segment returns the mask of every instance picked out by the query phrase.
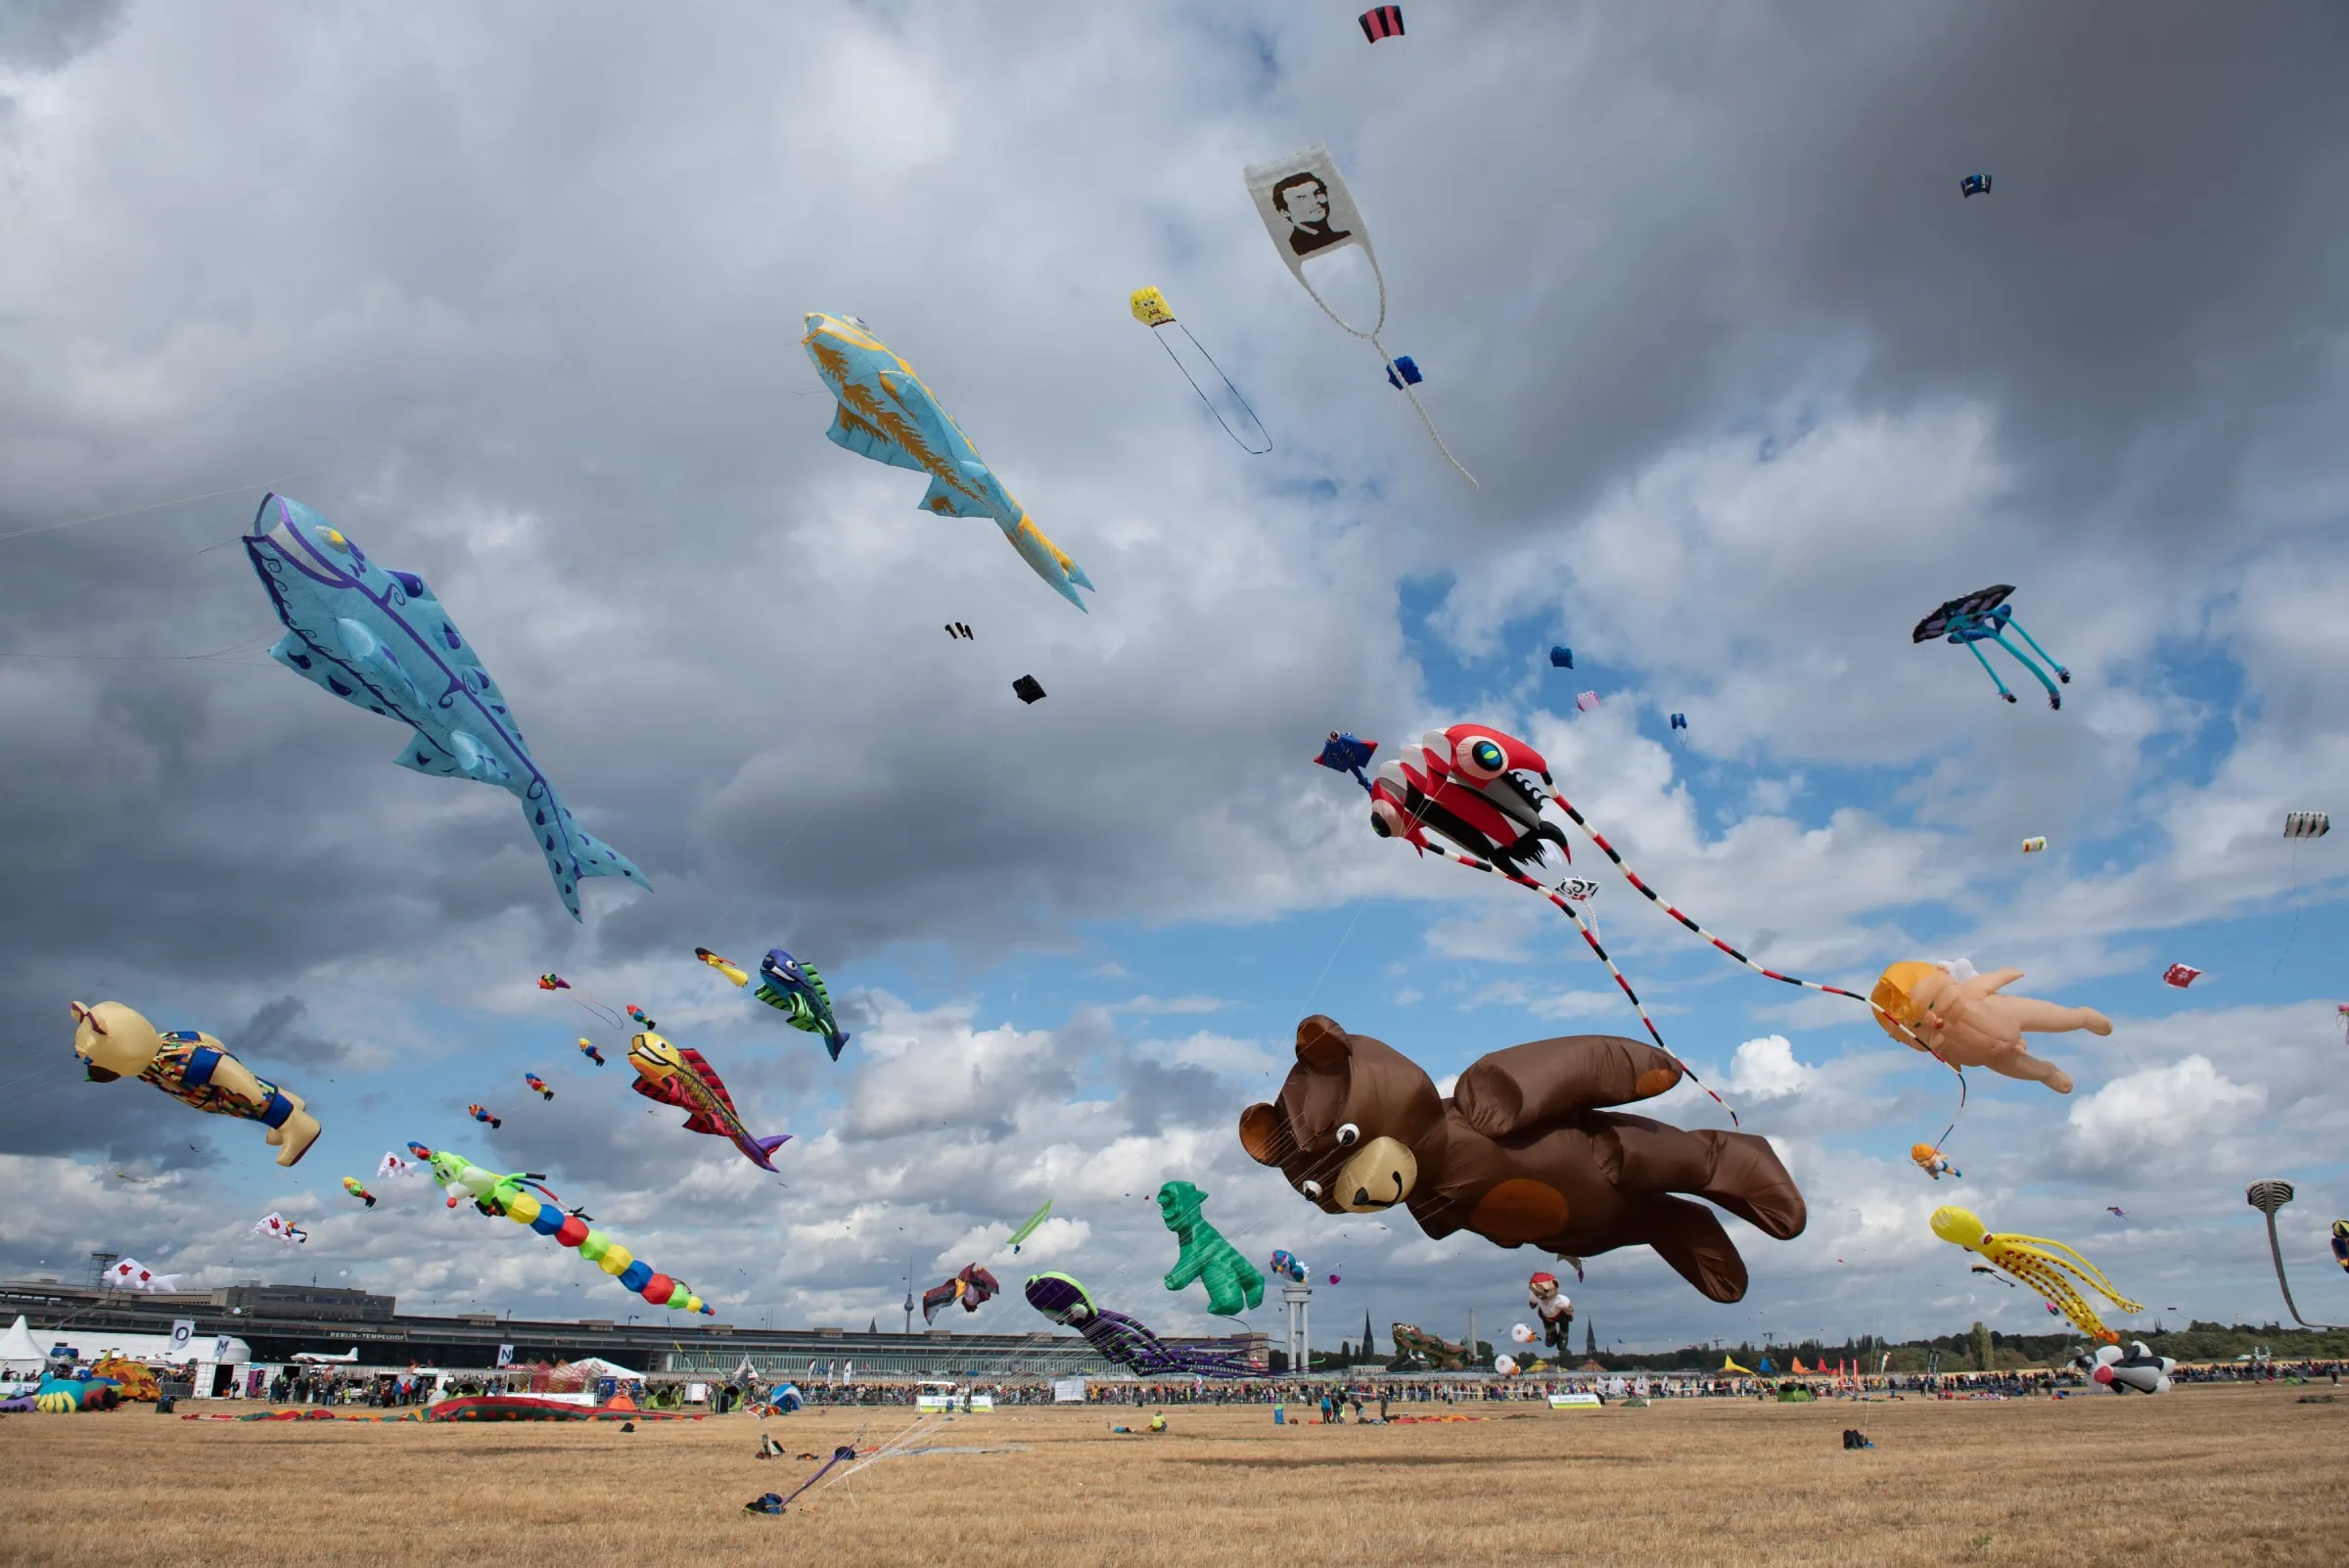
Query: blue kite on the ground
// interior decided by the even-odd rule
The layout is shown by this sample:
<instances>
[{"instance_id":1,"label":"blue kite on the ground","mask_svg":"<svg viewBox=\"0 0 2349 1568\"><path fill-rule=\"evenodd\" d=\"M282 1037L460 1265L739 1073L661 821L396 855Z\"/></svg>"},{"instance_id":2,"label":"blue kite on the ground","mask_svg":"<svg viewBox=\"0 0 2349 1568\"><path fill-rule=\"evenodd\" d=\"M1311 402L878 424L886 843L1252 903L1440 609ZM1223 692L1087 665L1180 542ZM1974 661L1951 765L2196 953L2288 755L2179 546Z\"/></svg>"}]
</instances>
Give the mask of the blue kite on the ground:
<instances>
[{"instance_id":1,"label":"blue kite on the ground","mask_svg":"<svg viewBox=\"0 0 2349 1568\"><path fill-rule=\"evenodd\" d=\"M586 877L616 876L649 887L631 860L580 828L533 761L503 696L420 576L376 565L351 541L299 502L271 493L264 500L243 544L288 633L269 650L274 660L352 705L409 725L414 733L396 761L417 772L498 785L518 798L565 904L578 918L577 883Z\"/></svg>"}]
</instances>

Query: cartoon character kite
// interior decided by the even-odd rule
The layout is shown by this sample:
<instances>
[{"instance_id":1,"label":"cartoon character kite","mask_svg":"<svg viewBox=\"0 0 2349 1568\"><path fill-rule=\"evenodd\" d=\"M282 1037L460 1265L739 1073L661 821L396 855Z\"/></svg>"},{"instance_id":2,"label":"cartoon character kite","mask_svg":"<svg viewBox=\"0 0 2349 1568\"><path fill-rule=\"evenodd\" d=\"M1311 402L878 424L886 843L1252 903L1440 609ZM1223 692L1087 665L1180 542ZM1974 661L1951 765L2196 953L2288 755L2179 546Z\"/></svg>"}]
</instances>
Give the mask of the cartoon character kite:
<instances>
[{"instance_id":1,"label":"cartoon character kite","mask_svg":"<svg viewBox=\"0 0 2349 1568\"><path fill-rule=\"evenodd\" d=\"M551 1102L555 1094L550 1086L535 1073L527 1072L524 1076L526 1084L531 1090L539 1094L543 1100Z\"/></svg>"},{"instance_id":2,"label":"cartoon character kite","mask_svg":"<svg viewBox=\"0 0 2349 1568\"><path fill-rule=\"evenodd\" d=\"M577 1039L577 1047L580 1053L594 1064L600 1067L608 1064L599 1049L589 1038L582 1037Z\"/></svg>"},{"instance_id":3,"label":"cartoon character kite","mask_svg":"<svg viewBox=\"0 0 2349 1568\"><path fill-rule=\"evenodd\" d=\"M836 417L826 435L835 444L875 461L927 473L931 481L918 505L936 515L992 519L1031 570L1082 611L1086 608L1076 589L1094 587L1085 574L1039 530L913 370L856 319L810 312L805 318L804 348L837 400Z\"/></svg>"},{"instance_id":4,"label":"cartoon character kite","mask_svg":"<svg viewBox=\"0 0 2349 1568\"><path fill-rule=\"evenodd\" d=\"M365 1188L357 1178L345 1176L341 1179L345 1189L349 1195L362 1200L369 1210L377 1205L377 1198Z\"/></svg>"},{"instance_id":5,"label":"cartoon character kite","mask_svg":"<svg viewBox=\"0 0 2349 1568\"><path fill-rule=\"evenodd\" d=\"M467 1110L472 1119L484 1124L494 1130L502 1127L502 1120L478 1103L469 1103Z\"/></svg>"},{"instance_id":6,"label":"cartoon character kite","mask_svg":"<svg viewBox=\"0 0 2349 1568\"><path fill-rule=\"evenodd\" d=\"M194 1109L261 1123L266 1128L265 1142L280 1149L276 1163L284 1168L298 1163L321 1132L320 1123L306 1110L303 1098L256 1076L212 1037L197 1031L158 1032L142 1014L122 1003L106 1000L91 1007L75 1001L69 1006L76 1025L72 1049L84 1065L86 1080L100 1084L134 1076Z\"/></svg>"},{"instance_id":7,"label":"cartoon character kite","mask_svg":"<svg viewBox=\"0 0 2349 1568\"><path fill-rule=\"evenodd\" d=\"M1249 403L1207 351L1175 317L1164 294L1153 286L1133 291L1128 303L1135 319L1148 326L1213 416L1237 444L1254 456L1269 452L1272 442ZM1234 430L1218 398L1210 394L1203 383L1202 368L1222 386L1232 412L1253 427L1263 445L1257 445ZM1176 333L1184 346L1178 348Z\"/></svg>"},{"instance_id":8,"label":"cartoon character kite","mask_svg":"<svg viewBox=\"0 0 2349 1568\"><path fill-rule=\"evenodd\" d=\"M288 634L270 649L271 658L346 702L409 726L413 733L396 760L400 765L433 776L470 779L503 788L516 797L567 908L579 919L578 882L613 875L649 887L631 860L580 828L533 761L504 697L420 576L380 567L309 508L273 493L263 499L244 547Z\"/></svg>"}]
</instances>

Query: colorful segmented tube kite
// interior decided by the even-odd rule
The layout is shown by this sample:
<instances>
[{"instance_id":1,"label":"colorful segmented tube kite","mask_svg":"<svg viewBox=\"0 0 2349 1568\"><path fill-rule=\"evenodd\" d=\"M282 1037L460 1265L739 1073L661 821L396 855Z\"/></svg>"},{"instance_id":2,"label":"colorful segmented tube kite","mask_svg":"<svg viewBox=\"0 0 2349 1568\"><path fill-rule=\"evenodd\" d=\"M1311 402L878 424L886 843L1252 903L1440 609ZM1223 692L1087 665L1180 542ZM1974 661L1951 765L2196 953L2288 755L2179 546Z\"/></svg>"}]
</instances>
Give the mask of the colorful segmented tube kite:
<instances>
[{"instance_id":1,"label":"colorful segmented tube kite","mask_svg":"<svg viewBox=\"0 0 2349 1568\"><path fill-rule=\"evenodd\" d=\"M498 1174L474 1164L463 1157L410 1141L409 1150L428 1165L436 1183L450 1194L447 1204L452 1208L469 1196L480 1213L504 1216L571 1248L652 1305L714 1316L714 1310L684 1284L637 1260L628 1248L588 1224L588 1217L576 1211L565 1213L560 1199L531 1173Z\"/></svg>"}]
</instances>

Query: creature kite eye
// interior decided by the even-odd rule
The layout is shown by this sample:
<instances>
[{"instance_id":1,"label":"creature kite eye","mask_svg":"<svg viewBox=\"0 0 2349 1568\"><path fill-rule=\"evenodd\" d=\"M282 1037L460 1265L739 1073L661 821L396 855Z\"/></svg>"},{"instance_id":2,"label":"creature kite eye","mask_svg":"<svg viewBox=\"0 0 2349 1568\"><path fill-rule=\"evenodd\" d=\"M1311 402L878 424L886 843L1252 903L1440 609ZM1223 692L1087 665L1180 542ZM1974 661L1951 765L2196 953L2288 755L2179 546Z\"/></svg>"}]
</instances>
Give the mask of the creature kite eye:
<instances>
[{"instance_id":1,"label":"creature kite eye","mask_svg":"<svg viewBox=\"0 0 2349 1568\"><path fill-rule=\"evenodd\" d=\"M1461 742L1455 749L1454 761L1460 771L1476 781L1487 782L1498 777L1505 769L1506 754L1498 743L1487 737L1472 737Z\"/></svg>"},{"instance_id":2,"label":"creature kite eye","mask_svg":"<svg viewBox=\"0 0 2349 1568\"><path fill-rule=\"evenodd\" d=\"M1309 1179L1301 1183L1300 1189L1304 1195L1312 1199L1319 1199L1322 1189L1317 1181Z\"/></svg>"},{"instance_id":3,"label":"creature kite eye","mask_svg":"<svg viewBox=\"0 0 2349 1568\"><path fill-rule=\"evenodd\" d=\"M1335 1136L1339 1145L1343 1147L1351 1147L1359 1140L1359 1130L1357 1125L1350 1123L1341 1126L1337 1130Z\"/></svg>"},{"instance_id":4,"label":"creature kite eye","mask_svg":"<svg viewBox=\"0 0 2349 1568\"><path fill-rule=\"evenodd\" d=\"M1402 811L1390 801L1382 797L1374 797L1371 802L1371 827L1374 834L1382 839L1406 836L1406 828Z\"/></svg>"}]
</instances>

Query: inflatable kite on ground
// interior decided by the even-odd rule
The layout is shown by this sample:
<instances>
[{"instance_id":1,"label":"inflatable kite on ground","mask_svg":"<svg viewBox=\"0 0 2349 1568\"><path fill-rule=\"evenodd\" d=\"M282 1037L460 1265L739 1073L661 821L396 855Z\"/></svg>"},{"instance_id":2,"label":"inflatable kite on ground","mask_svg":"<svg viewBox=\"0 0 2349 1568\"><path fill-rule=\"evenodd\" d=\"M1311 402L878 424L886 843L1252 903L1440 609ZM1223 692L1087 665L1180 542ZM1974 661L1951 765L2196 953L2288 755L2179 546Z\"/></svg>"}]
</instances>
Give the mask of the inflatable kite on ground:
<instances>
[{"instance_id":1,"label":"inflatable kite on ground","mask_svg":"<svg viewBox=\"0 0 2349 1568\"><path fill-rule=\"evenodd\" d=\"M838 401L835 420L826 433L834 443L872 460L928 474L932 482L918 504L941 516L992 519L1035 574L1082 611L1085 607L1076 590L1094 588L1085 574L1038 529L912 369L857 320L808 312L802 346Z\"/></svg>"},{"instance_id":2,"label":"inflatable kite on ground","mask_svg":"<svg viewBox=\"0 0 2349 1568\"><path fill-rule=\"evenodd\" d=\"M1297 154L1244 169L1245 182L1278 254L1308 294L1341 329L1375 347L1390 378L1402 387L1439 451L1473 485L1477 483L1450 452L1414 392L1398 377L1398 363L1378 338L1386 319L1386 291L1382 273L1363 221L1327 149L1318 143ZM1333 255L1349 247L1359 247L1375 279L1378 292L1377 317L1366 331L1349 323L1324 300L1304 268L1308 259Z\"/></svg>"},{"instance_id":3,"label":"inflatable kite on ground","mask_svg":"<svg viewBox=\"0 0 2349 1568\"><path fill-rule=\"evenodd\" d=\"M2166 984L2181 990L2188 988L2203 972L2196 968L2181 963L2172 963L2165 971L2162 978Z\"/></svg>"},{"instance_id":4,"label":"inflatable kite on ground","mask_svg":"<svg viewBox=\"0 0 2349 1568\"><path fill-rule=\"evenodd\" d=\"M1242 394L1191 334L1176 319L1163 293L1153 286L1133 291L1129 302L1134 318L1149 327L1209 410L1234 441L1253 455L1262 455L1271 450L1271 439ZM1235 411L1253 427L1264 444L1257 446L1237 433L1202 383L1198 365L1221 383ZM1179 334L1185 348L1177 348L1175 334Z\"/></svg>"},{"instance_id":5,"label":"inflatable kite on ground","mask_svg":"<svg viewBox=\"0 0 2349 1568\"><path fill-rule=\"evenodd\" d=\"M937 1313L958 1300L966 1313L976 1313L980 1307L999 1293L999 1283L990 1271L975 1263L967 1266L954 1276L925 1291L921 1299L921 1309L925 1325L933 1323Z\"/></svg>"},{"instance_id":6,"label":"inflatable kite on ground","mask_svg":"<svg viewBox=\"0 0 2349 1568\"><path fill-rule=\"evenodd\" d=\"M1178 1258L1164 1279L1166 1289L1177 1292L1197 1280L1207 1290L1211 1314L1231 1316L1262 1305L1266 1279L1202 1215L1207 1194L1187 1180L1163 1183L1156 1196L1163 1222L1178 1240Z\"/></svg>"},{"instance_id":7,"label":"inflatable kite on ground","mask_svg":"<svg viewBox=\"0 0 2349 1568\"><path fill-rule=\"evenodd\" d=\"M502 1120L478 1103L469 1103L467 1110L471 1118L493 1129L502 1128Z\"/></svg>"},{"instance_id":8,"label":"inflatable kite on ground","mask_svg":"<svg viewBox=\"0 0 2349 1568\"><path fill-rule=\"evenodd\" d=\"M2326 836L2329 830L2328 813L2313 811L2293 811L2286 814L2283 836L2289 839L2316 838Z\"/></svg>"},{"instance_id":9,"label":"inflatable kite on ground","mask_svg":"<svg viewBox=\"0 0 2349 1568\"><path fill-rule=\"evenodd\" d=\"M1671 1194L1687 1192L1719 1205L1778 1240L1800 1234L1808 1217L1803 1197L1765 1138L1711 1129L1691 1131L1602 1108L1659 1096L1679 1083L1683 1070L1668 1052L1628 1038L1589 1036L1536 1041L1490 1053L1468 1067L1446 1097L1422 1068L1382 1041L1349 1034L1328 1017L1314 1014L1298 1025L1295 1062L1274 1102L1251 1105L1239 1118L1239 1142L1255 1161L1278 1168L1295 1190L1327 1214L1371 1213L1405 1205L1425 1234L1436 1239L1466 1229L1506 1248L1532 1244L1557 1256L1583 1258L1627 1246L1647 1245L1712 1301L1738 1301L1747 1287L1745 1265L1712 1210Z\"/></svg>"},{"instance_id":10,"label":"inflatable kite on ground","mask_svg":"<svg viewBox=\"0 0 2349 1568\"><path fill-rule=\"evenodd\" d=\"M288 633L270 650L273 659L346 702L406 724L415 732L396 761L420 773L496 784L516 796L567 908L579 918L578 881L614 875L647 886L631 861L579 827L533 761L504 698L419 576L383 569L310 509L274 493L264 498L244 546Z\"/></svg>"},{"instance_id":11,"label":"inflatable kite on ground","mask_svg":"<svg viewBox=\"0 0 2349 1568\"><path fill-rule=\"evenodd\" d=\"M1286 1279L1294 1283L1302 1283L1307 1279L1309 1271L1306 1266L1293 1254L1285 1250L1275 1250L1269 1261L1269 1268L1273 1277Z\"/></svg>"},{"instance_id":12,"label":"inflatable kite on ground","mask_svg":"<svg viewBox=\"0 0 2349 1568\"><path fill-rule=\"evenodd\" d=\"M265 1143L279 1148L276 1164L286 1168L298 1163L320 1133L320 1123L306 1111L302 1098L257 1077L210 1036L190 1030L159 1034L145 1017L123 1003L107 1001L89 1007L76 1001L69 1004L76 1026L72 1048L84 1064L88 1081L102 1083L134 1076L197 1110L260 1122L267 1130Z\"/></svg>"},{"instance_id":13,"label":"inflatable kite on ground","mask_svg":"<svg viewBox=\"0 0 2349 1568\"><path fill-rule=\"evenodd\" d=\"M582 1055L599 1067L607 1064L599 1049L589 1038L582 1037L577 1041L577 1047Z\"/></svg>"},{"instance_id":14,"label":"inflatable kite on ground","mask_svg":"<svg viewBox=\"0 0 2349 1568\"><path fill-rule=\"evenodd\" d=\"M769 950L760 962L756 999L783 1013L793 1027L824 1038L831 1059L838 1060L851 1036L838 1026L821 974L779 947ZM740 988L749 986L751 975L727 959L705 947L696 947L696 956Z\"/></svg>"},{"instance_id":15,"label":"inflatable kite on ground","mask_svg":"<svg viewBox=\"0 0 2349 1568\"><path fill-rule=\"evenodd\" d=\"M680 1281L653 1270L626 1248L588 1224L588 1217L576 1209L564 1213L560 1200L534 1173L500 1175L471 1163L461 1156L411 1142L410 1151L429 1164L434 1180L447 1193L450 1208L469 1197L484 1215L502 1215L571 1248L653 1305L714 1316L714 1311Z\"/></svg>"},{"instance_id":16,"label":"inflatable kite on ground","mask_svg":"<svg viewBox=\"0 0 2349 1568\"><path fill-rule=\"evenodd\" d=\"M356 1177L343 1176L342 1185L348 1194L363 1201L367 1208L372 1209L377 1205L377 1199Z\"/></svg>"},{"instance_id":17,"label":"inflatable kite on ground","mask_svg":"<svg viewBox=\"0 0 2349 1568\"><path fill-rule=\"evenodd\" d=\"M1529 1306L1534 1309L1543 1324L1545 1345L1562 1354L1567 1351L1574 1315L1570 1298L1563 1294L1560 1283L1554 1275L1544 1271L1536 1271L1529 1278Z\"/></svg>"},{"instance_id":18,"label":"inflatable kite on ground","mask_svg":"<svg viewBox=\"0 0 2349 1568\"><path fill-rule=\"evenodd\" d=\"M550 1102L554 1096L552 1089L535 1073L525 1073L526 1084L545 1100Z\"/></svg>"},{"instance_id":19,"label":"inflatable kite on ground","mask_svg":"<svg viewBox=\"0 0 2349 1568\"><path fill-rule=\"evenodd\" d=\"M251 1233L267 1236L287 1245L301 1244L308 1239L306 1231L287 1220L278 1212L272 1210L250 1227Z\"/></svg>"},{"instance_id":20,"label":"inflatable kite on ground","mask_svg":"<svg viewBox=\"0 0 2349 1568\"><path fill-rule=\"evenodd\" d=\"M1870 994L1881 1027L1894 1038L1958 1067L1983 1067L2011 1079L2041 1082L2058 1093L2070 1093L2073 1080L2053 1064L2034 1058L2024 1049L2023 1034L2086 1031L2100 1037L2111 1034L2111 1023L2096 1010L1998 993L2024 973L2010 968L1978 975L1969 964L1904 961L1887 967Z\"/></svg>"},{"instance_id":21,"label":"inflatable kite on ground","mask_svg":"<svg viewBox=\"0 0 2349 1568\"><path fill-rule=\"evenodd\" d=\"M1399 1360L1433 1370L1465 1370L1475 1359L1474 1348L1451 1343L1413 1324L1397 1322L1391 1324L1391 1335Z\"/></svg>"},{"instance_id":22,"label":"inflatable kite on ground","mask_svg":"<svg viewBox=\"0 0 2349 1568\"><path fill-rule=\"evenodd\" d=\"M2301 1316L2292 1298L2281 1258L2275 1219L2277 1212L2294 1199L2295 1191L2290 1182L2270 1179L2252 1182L2246 1190L2246 1202L2265 1215L2275 1270L2289 1313L2304 1327L2339 1332L2340 1326L2313 1323ZM2349 1268L2349 1253L2343 1250L2349 1235L2343 1230L2349 1222L2334 1222L2332 1246L2335 1256L2341 1260L2344 1268Z\"/></svg>"},{"instance_id":23,"label":"inflatable kite on ground","mask_svg":"<svg viewBox=\"0 0 2349 1568\"><path fill-rule=\"evenodd\" d=\"M1936 1181L1945 1174L1957 1178L1962 1178L1962 1175L1938 1148L1930 1144L1920 1142L1912 1146L1911 1154L1911 1162Z\"/></svg>"},{"instance_id":24,"label":"inflatable kite on ground","mask_svg":"<svg viewBox=\"0 0 2349 1568\"><path fill-rule=\"evenodd\" d=\"M2143 1305L2125 1299L2102 1273L2073 1250L2058 1242L2033 1236L1990 1233L1975 1215L1959 1207L1942 1207L1931 1215L1929 1224L1938 1237L1982 1256L1985 1260L2037 1291L2079 1329L2105 1343L2117 1342L2118 1334L2108 1328L2065 1275L2077 1277L2113 1303L2121 1313L2142 1313Z\"/></svg>"},{"instance_id":25,"label":"inflatable kite on ground","mask_svg":"<svg viewBox=\"0 0 2349 1568\"><path fill-rule=\"evenodd\" d=\"M696 1049L680 1049L656 1033L635 1035L630 1043L628 1059L638 1076L632 1086L639 1094L689 1112L684 1130L728 1138L753 1164L770 1173L776 1170L768 1156L791 1137L789 1133L760 1138L749 1134L721 1079Z\"/></svg>"},{"instance_id":26,"label":"inflatable kite on ground","mask_svg":"<svg viewBox=\"0 0 2349 1568\"><path fill-rule=\"evenodd\" d=\"M1227 1342L1228 1348L1206 1350L1174 1347L1159 1339L1146 1325L1123 1314L1098 1308L1082 1284L1067 1273L1050 1271L1028 1277L1023 1290L1030 1305L1055 1323L1076 1328L1104 1358L1141 1376L1262 1377L1267 1369L1249 1360L1242 1342Z\"/></svg>"},{"instance_id":27,"label":"inflatable kite on ground","mask_svg":"<svg viewBox=\"0 0 2349 1568\"><path fill-rule=\"evenodd\" d=\"M1052 1201L1047 1199L1041 1206L1013 1229L1006 1241L1015 1255L1019 1253L1022 1245L1047 1219L1052 1207Z\"/></svg>"},{"instance_id":28,"label":"inflatable kite on ground","mask_svg":"<svg viewBox=\"0 0 2349 1568\"><path fill-rule=\"evenodd\" d=\"M101 1282L107 1286L148 1292L175 1292L179 1287L179 1276L175 1274L166 1275L155 1273L131 1258L123 1257L108 1267L101 1275Z\"/></svg>"},{"instance_id":29,"label":"inflatable kite on ground","mask_svg":"<svg viewBox=\"0 0 2349 1568\"><path fill-rule=\"evenodd\" d=\"M1985 173L1965 175L1961 181L1961 196L1968 198L1975 194L1988 194L1992 187L1992 175Z\"/></svg>"},{"instance_id":30,"label":"inflatable kite on ground","mask_svg":"<svg viewBox=\"0 0 2349 1568\"><path fill-rule=\"evenodd\" d=\"M2088 1376L2092 1382L2117 1395L2133 1391L2148 1394L2168 1393L2173 1385L2169 1374L2177 1364L2174 1359L2154 1355L2142 1340L2133 1342L2125 1355L2117 1344L2106 1344L2093 1352L2083 1351L2074 1358L2073 1365Z\"/></svg>"},{"instance_id":31,"label":"inflatable kite on ground","mask_svg":"<svg viewBox=\"0 0 2349 1568\"><path fill-rule=\"evenodd\" d=\"M1374 43L1385 38L1405 36L1405 29L1402 9L1399 5L1387 4L1371 7L1358 19L1367 40Z\"/></svg>"},{"instance_id":32,"label":"inflatable kite on ground","mask_svg":"<svg viewBox=\"0 0 2349 1568\"><path fill-rule=\"evenodd\" d=\"M2010 704L2017 701L1978 647L1982 640L1996 641L2039 680L2047 692L2050 708L2060 710L2061 700L2055 683L2026 655L2006 641L2003 633L2009 624L2047 663L2059 681L2069 684L2071 673L2053 660L2013 617L2005 602L2015 589L2012 585L1997 585L1948 601L1917 623L1912 632L1912 643L1919 644L1942 637L1954 645L1965 645L1993 679L2002 697Z\"/></svg>"}]
</instances>

